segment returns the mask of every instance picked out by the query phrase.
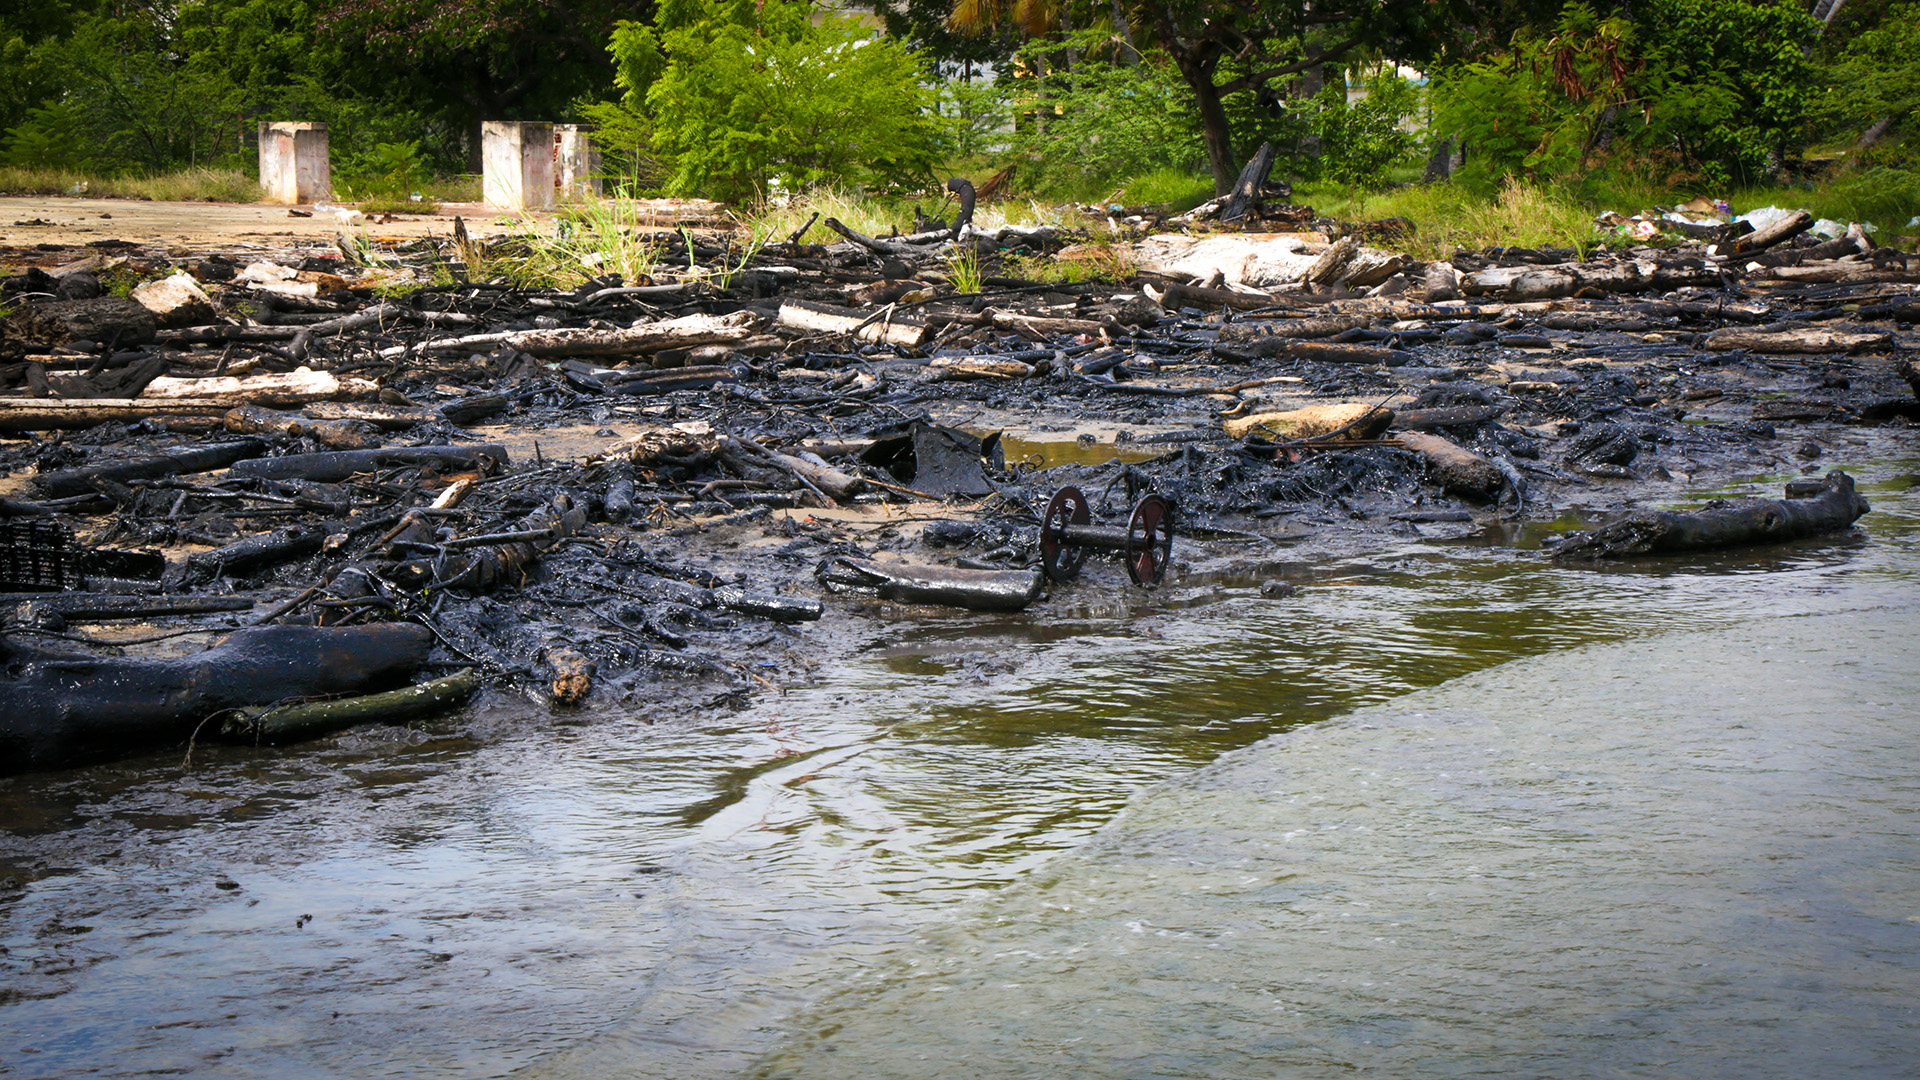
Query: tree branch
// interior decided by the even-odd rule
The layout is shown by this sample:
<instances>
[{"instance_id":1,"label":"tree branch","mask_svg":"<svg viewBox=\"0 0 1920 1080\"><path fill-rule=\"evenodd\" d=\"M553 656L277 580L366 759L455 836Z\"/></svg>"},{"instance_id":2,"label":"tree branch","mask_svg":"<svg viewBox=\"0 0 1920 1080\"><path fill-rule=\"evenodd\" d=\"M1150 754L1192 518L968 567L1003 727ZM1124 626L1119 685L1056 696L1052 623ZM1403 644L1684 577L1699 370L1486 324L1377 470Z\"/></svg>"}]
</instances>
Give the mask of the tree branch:
<instances>
[{"instance_id":1,"label":"tree branch","mask_svg":"<svg viewBox=\"0 0 1920 1080\"><path fill-rule=\"evenodd\" d=\"M1221 96L1256 87L1274 78L1303 71L1310 67L1331 62L1357 47L1361 42L1359 38L1350 38L1333 46L1319 56L1303 59L1290 64L1249 74L1219 85L1218 89Z\"/></svg>"}]
</instances>

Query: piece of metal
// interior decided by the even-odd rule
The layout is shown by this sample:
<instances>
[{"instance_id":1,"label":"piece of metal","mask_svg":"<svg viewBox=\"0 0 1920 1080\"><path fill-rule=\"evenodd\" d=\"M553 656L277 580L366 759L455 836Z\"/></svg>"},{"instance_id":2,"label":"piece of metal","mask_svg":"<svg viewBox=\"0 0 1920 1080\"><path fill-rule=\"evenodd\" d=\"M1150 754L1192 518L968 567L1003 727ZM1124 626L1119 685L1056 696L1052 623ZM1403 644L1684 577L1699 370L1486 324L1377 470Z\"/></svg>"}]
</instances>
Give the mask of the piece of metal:
<instances>
[{"instance_id":1,"label":"piece of metal","mask_svg":"<svg viewBox=\"0 0 1920 1080\"><path fill-rule=\"evenodd\" d=\"M1090 518L1089 504L1082 492L1075 486L1068 485L1059 489L1051 499L1042 520L1040 543L1043 570L1047 579L1055 583L1062 583L1077 577L1086 551L1084 545L1069 538L1069 529L1075 526L1085 526Z\"/></svg>"},{"instance_id":2,"label":"piece of metal","mask_svg":"<svg viewBox=\"0 0 1920 1080\"><path fill-rule=\"evenodd\" d=\"M1149 588L1158 584L1164 575L1173 543L1173 504L1159 494L1148 494L1135 505L1127 528L1089 525L1090 507L1083 493L1071 484L1058 490L1050 501L1041 522L1040 543L1043 570L1049 582L1062 583L1076 578L1089 548L1120 553L1134 584Z\"/></svg>"},{"instance_id":3,"label":"piece of metal","mask_svg":"<svg viewBox=\"0 0 1920 1080\"><path fill-rule=\"evenodd\" d=\"M1157 586L1163 577L1170 557L1173 540L1173 505L1159 494L1149 494L1138 502L1130 519L1123 556L1128 575L1136 585L1148 588Z\"/></svg>"}]
</instances>

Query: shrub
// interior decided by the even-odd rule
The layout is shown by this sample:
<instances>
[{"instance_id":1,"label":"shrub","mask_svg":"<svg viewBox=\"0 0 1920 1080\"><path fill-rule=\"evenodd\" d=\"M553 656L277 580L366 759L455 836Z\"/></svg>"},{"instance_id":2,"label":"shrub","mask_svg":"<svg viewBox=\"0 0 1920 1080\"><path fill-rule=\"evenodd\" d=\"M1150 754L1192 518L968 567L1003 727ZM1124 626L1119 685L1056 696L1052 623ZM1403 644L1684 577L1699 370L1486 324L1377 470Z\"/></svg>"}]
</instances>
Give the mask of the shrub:
<instances>
[{"instance_id":1,"label":"shrub","mask_svg":"<svg viewBox=\"0 0 1920 1080\"><path fill-rule=\"evenodd\" d=\"M804 3L770 0L762 7L706 0L685 0L662 7L659 28L623 21L611 44L629 109L643 106L654 122L652 149L662 162L668 191L734 200L766 196L776 186L792 191L820 184L885 184L928 180L943 151L943 130L919 59L899 42L873 36L855 21L830 14L814 24Z\"/></svg>"}]
</instances>

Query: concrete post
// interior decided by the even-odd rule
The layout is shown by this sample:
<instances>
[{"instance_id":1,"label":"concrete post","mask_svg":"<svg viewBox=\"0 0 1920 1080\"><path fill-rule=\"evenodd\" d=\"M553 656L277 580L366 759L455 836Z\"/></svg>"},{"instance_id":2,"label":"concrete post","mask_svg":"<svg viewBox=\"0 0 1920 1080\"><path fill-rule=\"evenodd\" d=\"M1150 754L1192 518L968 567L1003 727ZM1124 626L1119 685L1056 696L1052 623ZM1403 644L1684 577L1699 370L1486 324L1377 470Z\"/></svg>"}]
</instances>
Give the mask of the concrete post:
<instances>
[{"instance_id":1,"label":"concrete post","mask_svg":"<svg viewBox=\"0 0 1920 1080\"><path fill-rule=\"evenodd\" d=\"M603 185L600 176L601 163L600 154L592 138L592 128L580 125L557 125L555 129L557 140L556 162L558 185L562 197L571 198L599 197Z\"/></svg>"},{"instance_id":2,"label":"concrete post","mask_svg":"<svg viewBox=\"0 0 1920 1080\"><path fill-rule=\"evenodd\" d=\"M554 124L538 122L486 121L482 127L483 189L485 202L492 207L511 210L551 208L554 201Z\"/></svg>"},{"instance_id":3,"label":"concrete post","mask_svg":"<svg viewBox=\"0 0 1920 1080\"><path fill-rule=\"evenodd\" d=\"M302 204L332 198L327 124L314 122L260 122L259 127L259 164L260 180L267 203Z\"/></svg>"}]
</instances>

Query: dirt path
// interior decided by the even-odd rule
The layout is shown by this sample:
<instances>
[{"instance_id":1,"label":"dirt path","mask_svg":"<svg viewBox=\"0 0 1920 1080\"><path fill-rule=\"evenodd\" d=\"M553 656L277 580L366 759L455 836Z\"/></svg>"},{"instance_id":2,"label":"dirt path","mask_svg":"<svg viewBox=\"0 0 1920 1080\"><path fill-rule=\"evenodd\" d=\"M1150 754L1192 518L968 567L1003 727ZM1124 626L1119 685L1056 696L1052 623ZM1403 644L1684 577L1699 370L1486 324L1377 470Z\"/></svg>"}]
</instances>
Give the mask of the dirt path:
<instances>
[{"instance_id":1,"label":"dirt path","mask_svg":"<svg viewBox=\"0 0 1920 1080\"><path fill-rule=\"evenodd\" d=\"M173 257L203 255L211 251L272 251L330 244L345 229L368 234L375 240L402 240L425 235L450 235L455 217L463 218L475 237L500 235L516 230L525 217L480 204L446 203L434 214L394 215L388 220L342 222L340 214L308 205L289 207L280 205L42 197L0 197L0 269L13 274L30 265L57 265L71 249L117 240L147 248L162 247Z\"/></svg>"}]
</instances>

